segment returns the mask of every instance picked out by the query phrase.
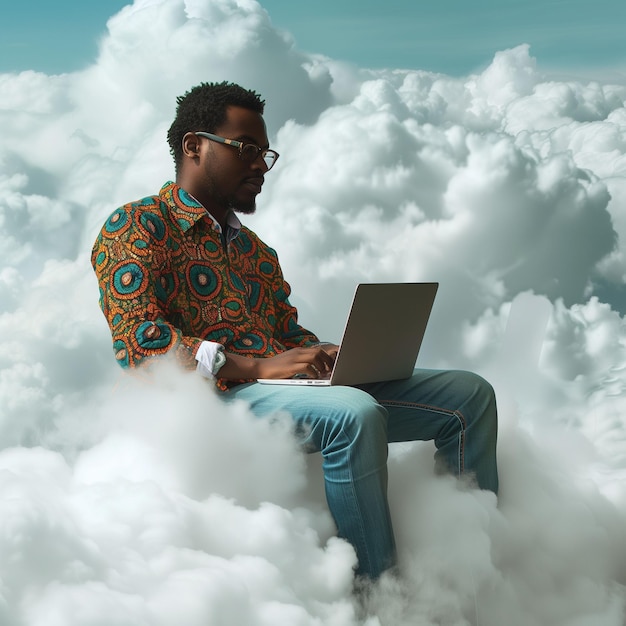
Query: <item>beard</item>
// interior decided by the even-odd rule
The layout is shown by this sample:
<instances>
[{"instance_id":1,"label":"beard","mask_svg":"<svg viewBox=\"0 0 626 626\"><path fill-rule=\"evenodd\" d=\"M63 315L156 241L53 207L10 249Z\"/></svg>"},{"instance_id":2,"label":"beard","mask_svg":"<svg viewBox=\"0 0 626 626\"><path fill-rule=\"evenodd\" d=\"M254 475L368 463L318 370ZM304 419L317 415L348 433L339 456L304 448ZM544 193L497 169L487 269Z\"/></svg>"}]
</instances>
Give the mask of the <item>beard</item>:
<instances>
[{"instance_id":1,"label":"beard","mask_svg":"<svg viewBox=\"0 0 626 626\"><path fill-rule=\"evenodd\" d=\"M214 176L207 176L206 185L207 197L211 199L211 203L220 207L224 210L232 210L233 212L250 215L255 213L256 209L256 195L248 193L240 187L234 190L227 191L222 189L218 178Z\"/></svg>"},{"instance_id":2,"label":"beard","mask_svg":"<svg viewBox=\"0 0 626 626\"><path fill-rule=\"evenodd\" d=\"M228 204L230 209L237 213L248 215L254 214L256 210L256 202L254 199L252 202L244 203L242 202L232 201Z\"/></svg>"},{"instance_id":3,"label":"beard","mask_svg":"<svg viewBox=\"0 0 626 626\"><path fill-rule=\"evenodd\" d=\"M256 209L256 198L254 197L250 200L243 200L232 197L228 201L228 207L235 212L242 214L250 215L255 213Z\"/></svg>"}]
</instances>

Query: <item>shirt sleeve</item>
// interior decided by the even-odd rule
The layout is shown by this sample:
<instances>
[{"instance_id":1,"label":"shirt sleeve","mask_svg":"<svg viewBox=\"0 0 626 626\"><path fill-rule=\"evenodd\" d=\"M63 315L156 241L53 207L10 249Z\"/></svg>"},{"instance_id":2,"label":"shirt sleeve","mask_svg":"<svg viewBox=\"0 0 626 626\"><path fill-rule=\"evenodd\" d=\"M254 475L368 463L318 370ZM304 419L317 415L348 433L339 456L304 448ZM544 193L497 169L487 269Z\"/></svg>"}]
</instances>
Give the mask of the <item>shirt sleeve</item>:
<instances>
[{"instance_id":1,"label":"shirt sleeve","mask_svg":"<svg viewBox=\"0 0 626 626\"><path fill-rule=\"evenodd\" d=\"M141 220L133 209L133 205L126 205L113 213L105 223L94 245L92 253L92 264L98 280L100 292L100 305L111 331L115 356L119 365L125 368L139 366L154 357L170 353L185 369L196 369L195 355L203 340L198 337L185 336L183 332L168 321L157 296L159 287L154 269L158 262L161 254L159 246L151 245L149 231L141 227Z\"/></svg>"},{"instance_id":2,"label":"shirt sleeve","mask_svg":"<svg viewBox=\"0 0 626 626\"><path fill-rule=\"evenodd\" d=\"M275 269L272 278L272 289L274 296L277 315L276 316L276 331L278 334L277 339L287 348L311 346L317 344L319 340L316 335L299 324L297 310L289 301L289 296L291 293L291 287L284 278L277 256L274 250L268 248L268 253L274 256Z\"/></svg>"}]
</instances>

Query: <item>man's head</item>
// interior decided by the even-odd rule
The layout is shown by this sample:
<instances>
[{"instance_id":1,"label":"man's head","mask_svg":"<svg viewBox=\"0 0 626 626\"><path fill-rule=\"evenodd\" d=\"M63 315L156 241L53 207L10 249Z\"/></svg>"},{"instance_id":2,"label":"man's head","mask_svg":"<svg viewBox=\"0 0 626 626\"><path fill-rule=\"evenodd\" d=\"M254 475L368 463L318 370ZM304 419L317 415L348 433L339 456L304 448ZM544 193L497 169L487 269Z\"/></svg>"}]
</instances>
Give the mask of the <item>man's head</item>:
<instances>
[{"instance_id":1,"label":"man's head","mask_svg":"<svg viewBox=\"0 0 626 626\"><path fill-rule=\"evenodd\" d=\"M265 124L263 119L264 101L254 92L231 83L204 83L192 89L178 99L177 115L168 132L168 140L176 165L177 182L188 192L201 202L218 221L223 222L231 209L251 214L255 209L256 196L261 192L265 174L278 156L269 147Z\"/></svg>"},{"instance_id":2,"label":"man's head","mask_svg":"<svg viewBox=\"0 0 626 626\"><path fill-rule=\"evenodd\" d=\"M222 82L220 83L201 83L177 98L177 105L176 116L169 129L167 137L171 153L174 159L176 170L180 168L183 156L182 143L183 138L187 132L201 130L213 134L226 120L228 107L235 106L248 109L262 115L264 111L265 101L260 98L259 94L233 83Z\"/></svg>"}]
</instances>

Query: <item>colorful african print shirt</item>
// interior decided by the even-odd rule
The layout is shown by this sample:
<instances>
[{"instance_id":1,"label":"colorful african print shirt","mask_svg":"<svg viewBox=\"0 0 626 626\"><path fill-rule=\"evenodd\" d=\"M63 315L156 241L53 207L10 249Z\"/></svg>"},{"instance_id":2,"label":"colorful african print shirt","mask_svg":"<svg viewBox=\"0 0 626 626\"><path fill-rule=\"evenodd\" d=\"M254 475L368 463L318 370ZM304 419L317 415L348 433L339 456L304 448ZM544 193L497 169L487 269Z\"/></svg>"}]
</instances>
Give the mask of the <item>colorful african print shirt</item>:
<instances>
[{"instance_id":1,"label":"colorful african print shirt","mask_svg":"<svg viewBox=\"0 0 626 626\"><path fill-rule=\"evenodd\" d=\"M228 245L223 242L221 228L198 202L175 183L168 182L158 194L124 205L113 212L105 223L93 247L92 263L100 285L100 306L110 326L116 359L122 367L134 367L153 357L167 353L174 354L185 367L196 369L195 353L203 340L221 343L227 351L253 357L269 357L293 347L312 345L318 341L316 336L298 324L296 309L289 304L290 287L285 281L275 252L244 226ZM217 385L224 390L231 383L220 380Z\"/></svg>"}]
</instances>

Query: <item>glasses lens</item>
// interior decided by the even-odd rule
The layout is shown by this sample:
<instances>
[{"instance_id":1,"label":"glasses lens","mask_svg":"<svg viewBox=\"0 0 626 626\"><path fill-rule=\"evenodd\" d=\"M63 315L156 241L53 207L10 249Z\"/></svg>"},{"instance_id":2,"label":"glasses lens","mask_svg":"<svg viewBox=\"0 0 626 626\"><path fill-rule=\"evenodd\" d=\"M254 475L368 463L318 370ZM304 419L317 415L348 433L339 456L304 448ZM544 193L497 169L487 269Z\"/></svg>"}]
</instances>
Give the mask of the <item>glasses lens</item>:
<instances>
[{"instance_id":1,"label":"glasses lens","mask_svg":"<svg viewBox=\"0 0 626 626\"><path fill-rule=\"evenodd\" d=\"M263 158L268 169L269 170L272 168L275 163L277 158L277 154L274 152L270 151L263 153Z\"/></svg>"},{"instance_id":2,"label":"glasses lens","mask_svg":"<svg viewBox=\"0 0 626 626\"><path fill-rule=\"evenodd\" d=\"M242 160L251 163L255 161L258 157L260 153L268 170L272 168L278 156L274 151L268 150L267 151L261 150L253 144L246 144L241 147L240 155Z\"/></svg>"},{"instance_id":3,"label":"glasses lens","mask_svg":"<svg viewBox=\"0 0 626 626\"><path fill-rule=\"evenodd\" d=\"M241 149L241 159L247 162L251 162L255 161L259 154L259 149L255 145L251 144L244 144Z\"/></svg>"}]
</instances>

